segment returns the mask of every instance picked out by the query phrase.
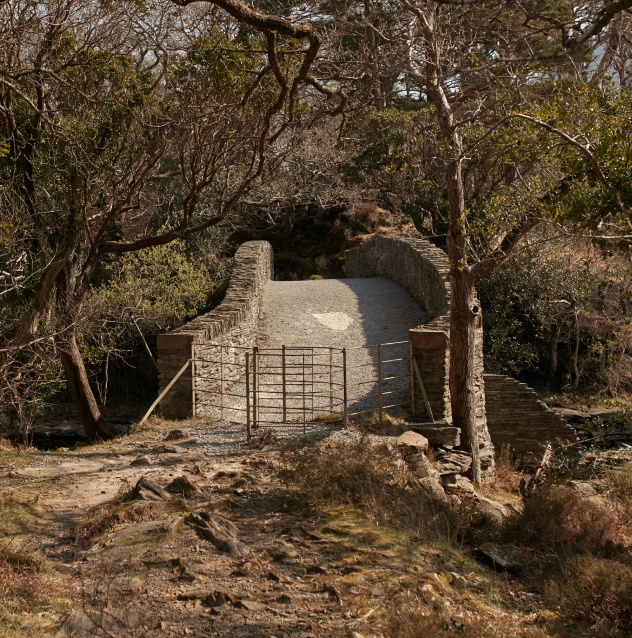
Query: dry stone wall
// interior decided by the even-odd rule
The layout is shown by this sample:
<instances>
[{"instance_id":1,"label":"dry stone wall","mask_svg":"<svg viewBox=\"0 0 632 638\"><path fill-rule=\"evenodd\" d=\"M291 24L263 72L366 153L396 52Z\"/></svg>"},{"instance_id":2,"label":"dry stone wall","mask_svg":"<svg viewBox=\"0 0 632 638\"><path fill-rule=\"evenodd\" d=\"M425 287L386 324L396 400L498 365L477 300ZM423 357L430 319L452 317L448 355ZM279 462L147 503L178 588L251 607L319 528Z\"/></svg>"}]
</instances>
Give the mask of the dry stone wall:
<instances>
[{"instance_id":1,"label":"dry stone wall","mask_svg":"<svg viewBox=\"0 0 632 638\"><path fill-rule=\"evenodd\" d=\"M238 368L240 352L236 347L250 347L255 344L257 333L262 294L265 283L273 277L273 257L271 245L265 241L251 241L240 246L235 255L233 269L225 297L217 308L168 333L157 336L160 392L166 386L191 356L192 346L196 348L196 359L203 359L199 366L207 373L216 360L217 345L227 346L225 352L227 373ZM161 402L161 413L167 418L183 418L192 415L192 399L191 372L186 371Z\"/></svg>"},{"instance_id":2,"label":"dry stone wall","mask_svg":"<svg viewBox=\"0 0 632 638\"><path fill-rule=\"evenodd\" d=\"M449 268L447 254L426 240L396 237L379 236L345 253L345 274L349 277L366 277L381 276L391 279L409 292L431 315L433 319L442 318L446 328L450 304L450 292L448 276Z\"/></svg>"},{"instance_id":3,"label":"dry stone wall","mask_svg":"<svg viewBox=\"0 0 632 638\"><path fill-rule=\"evenodd\" d=\"M495 446L508 445L526 461L530 457L540 458L547 442L553 443L558 440L577 441L577 435L573 427L568 424L564 418L554 412L543 402L539 399L535 391L527 385L507 376L486 374L485 379L487 422Z\"/></svg>"},{"instance_id":4,"label":"dry stone wall","mask_svg":"<svg viewBox=\"0 0 632 638\"><path fill-rule=\"evenodd\" d=\"M414 357L420 372L435 421L452 422L449 383L449 319L451 292L449 281L449 264L447 254L426 240L396 237L380 236L346 252L345 274L351 277L384 276L396 282L410 293L432 316L429 322L410 331L409 337ZM493 466L493 447L486 423L482 325L479 325L476 338L475 363L476 417L479 433L481 463L484 470ZM426 412L418 391L418 399L415 406L420 414Z\"/></svg>"}]
</instances>

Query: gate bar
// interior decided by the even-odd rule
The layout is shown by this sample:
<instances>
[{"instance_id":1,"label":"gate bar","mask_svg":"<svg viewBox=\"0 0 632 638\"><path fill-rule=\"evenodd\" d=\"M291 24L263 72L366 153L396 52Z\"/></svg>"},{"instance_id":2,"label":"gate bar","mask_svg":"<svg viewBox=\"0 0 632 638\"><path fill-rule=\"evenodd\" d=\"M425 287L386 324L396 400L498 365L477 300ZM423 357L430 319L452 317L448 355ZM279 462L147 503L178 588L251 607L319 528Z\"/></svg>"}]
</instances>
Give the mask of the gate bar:
<instances>
[{"instance_id":1,"label":"gate bar","mask_svg":"<svg viewBox=\"0 0 632 638\"><path fill-rule=\"evenodd\" d=\"M306 430L306 406L305 387L306 383L305 374L305 355L303 352L302 357L302 382L303 380L302 387L302 394L303 416L303 432L305 436Z\"/></svg>"},{"instance_id":2,"label":"gate bar","mask_svg":"<svg viewBox=\"0 0 632 638\"><path fill-rule=\"evenodd\" d=\"M250 440L252 432L251 426L250 411L250 353L246 351L245 356L245 363L246 373L245 377L246 385L246 416L247 424L246 422L247 439Z\"/></svg>"},{"instance_id":3,"label":"gate bar","mask_svg":"<svg viewBox=\"0 0 632 638\"><path fill-rule=\"evenodd\" d=\"M191 345L191 382L192 404L192 416L196 417L197 413L196 398L196 387L195 376L196 372L195 349L195 345L193 342Z\"/></svg>"},{"instance_id":4,"label":"gate bar","mask_svg":"<svg viewBox=\"0 0 632 638\"><path fill-rule=\"evenodd\" d=\"M258 427L258 347L254 346L253 351L253 417L253 427L256 428Z\"/></svg>"},{"instance_id":5,"label":"gate bar","mask_svg":"<svg viewBox=\"0 0 632 638\"><path fill-rule=\"evenodd\" d=\"M414 379L413 358L413 354L412 343L413 342L409 341L409 367L410 389L410 406L411 412L414 416L416 414L415 395L415 383Z\"/></svg>"},{"instance_id":6,"label":"gate bar","mask_svg":"<svg viewBox=\"0 0 632 638\"><path fill-rule=\"evenodd\" d=\"M348 425L348 407L347 384L347 357L346 348L342 348L343 362L343 425L346 426Z\"/></svg>"},{"instance_id":7,"label":"gate bar","mask_svg":"<svg viewBox=\"0 0 632 638\"><path fill-rule=\"evenodd\" d=\"M330 413L333 413L333 388L334 384L333 373L333 348L330 347L329 352L329 385Z\"/></svg>"},{"instance_id":8,"label":"gate bar","mask_svg":"<svg viewBox=\"0 0 632 638\"><path fill-rule=\"evenodd\" d=\"M429 401L426 392L425 388L418 366L416 360L413 359L413 364L415 371L417 380L421 389L422 394L426 409L431 422L435 422Z\"/></svg>"},{"instance_id":9,"label":"gate bar","mask_svg":"<svg viewBox=\"0 0 632 638\"><path fill-rule=\"evenodd\" d=\"M284 344L282 347L282 395L283 417L283 421L286 422L287 418L287 399L286 376L286 347Z\"/></svg>"},{"instance_id":10,"label":"gate bar","mask_svg":"<svg viewBox=\"0 0 632 638\"><path fill-rule=\"evenodd\" d=\"M383 389L382 372L382 361L381 344L377 344L377 363L378 385L378 400L379 422L381 426L383 423L383 400L382 393Z\"/></svg>"},{"instance_id":11,"label":"gate bar","mask_svg":"<svg viewBox=\"0 0 632 638\"><path fill-rule=\"evenodd\" d=\"M225 414L225 390L224 367L224 347L222 344L220 347L220 368L221 390L221 419L224 420Z\"/></svg>"},{"instance_id":12,"label":"gate bar","mask_svg":"<svg viewBox=\"0 0 632 638\"><path fill-rule=\"evenodd\" d=\"M190 364L190 360L187 360L185 363L174 377L159 395L147 411L139 423L139 425L144 424L147 419L151 414L155 408L173 386Z\"/></svg>"}]
</instances>

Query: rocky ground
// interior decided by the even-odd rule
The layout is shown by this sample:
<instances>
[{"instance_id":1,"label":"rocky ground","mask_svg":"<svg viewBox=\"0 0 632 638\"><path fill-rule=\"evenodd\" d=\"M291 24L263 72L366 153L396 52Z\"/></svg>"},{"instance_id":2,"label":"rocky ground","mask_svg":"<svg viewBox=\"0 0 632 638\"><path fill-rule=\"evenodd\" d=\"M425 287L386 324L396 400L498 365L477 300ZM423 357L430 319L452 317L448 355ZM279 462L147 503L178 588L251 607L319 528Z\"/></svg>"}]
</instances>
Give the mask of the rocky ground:
<instances>
[{"instance_id":1,"label":"rocky ground","mask_svg":"<svg viewBox=\"0 0 632 638\"><path fill-rule=\"evenodd\" d=\"M345 635L367 610L348 601L342 604L339 582L362 569L333 552L328 542L288 515L284 492L277 477L278 450L246 446L229 430L227 440L210 442L203 427L167 439L164 426L155 431L137 433L107 444L46 453L4 454L0 483L4 494L29 508L28 532L15 535L12 544L22 551L38 551L46 563L51 583L61 600L44 606L34 618L6 618L19 635L102 636L282 636ZM166 485L179 477L186 477L184 488L138 495L134 503L118 503L141 478L150 485ZM229 537L227 545L217 541L191 516L196 514L219 521Z\"/></svg>"},{"instance_id":2,"label":"rocky ground","mask_svg":"<svg viewBox=\"0 0 632 638\"><path fill-rule=\"evenodd\" d=\"M531 627L543 621L537 600L500 572L451 547L424 546L360 518L351 510L337 507L315 513L298 509L290 489L278 478L282 460L279 441L263 437L247 445L240 428L196 420L185 425L155 420L114 442L46 452L0 448L1 544L8 564L23 565L31 589L16 600L9 583L0 581L0 636L177 636L286 637L379 635L392 598L418 589L459 621L476 609L478 614L501 627ZM442 470L438 464L428 474L430 491L446 486L446 494L470 491L448 453ZM353 431L319 433L341 439L357 437Z\"/></svg>"}]
</instances>

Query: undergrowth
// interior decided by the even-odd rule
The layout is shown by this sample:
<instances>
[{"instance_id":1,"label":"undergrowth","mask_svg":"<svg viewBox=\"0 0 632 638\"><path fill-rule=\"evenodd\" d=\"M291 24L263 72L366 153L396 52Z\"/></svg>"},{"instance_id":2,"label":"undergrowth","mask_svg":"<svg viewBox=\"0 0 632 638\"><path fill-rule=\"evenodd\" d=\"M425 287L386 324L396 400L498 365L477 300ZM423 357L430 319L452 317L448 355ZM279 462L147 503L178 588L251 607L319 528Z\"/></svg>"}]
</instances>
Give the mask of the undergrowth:
<instances>
[{"instance_id":1,"label":"undergrowth","mask_svg":"<svg viewBox=\"0 0 632 638\"><path fill-rule=\"evenodd\" d=\"M407 471L399 453L384 445L372 446L361 440L356 443L328 443L287 452L284 457L286 469L281 473L284 479L298 487L294 497L303 505L316 506L320 503L335 503L353 506L374 522L407 531L414 540L460 544L473 534L477 534L489 525L487 519L468 507L455 507L435 498L421 487L408 481Z\"/></svg>"},{"instance_id":2,"label":"undergrowth","mask_svg":"<svg viewBox=\"0 0 632 638\"><path fill-rule=\"evenodd\" d=\"M385 635L394 638L449 636L461 633L476 638L516 635L535 638L548 635L573 636L627 636L632 632L632 555L628 536L632 502L632 470L619 470L608 477L606 498L588 498L561 484L546 484L501 526L493 524L463 505L451 504L433 498L408 478L406 467L397 451L385 445L372 445L362 440L355 443L326 443L285 451L282 477L296 488L294 492L296 504L316 510L332 504L349 505L376 524L406 531L410 542L439 543L467 554L483 542L492 542L514 548L520 558L520 565L512 581L537 595L542 605L558 620L549 622L545 631L537 627L520 629L514 633L476 617L455 620L442 609L430 614L422 593L416 593L412 603L392 601L384 622ZM509 461L502 464L496 493L517 489L519 474ZM570 634L560 626L576 627Z\"/></svg>"}]
</instances>

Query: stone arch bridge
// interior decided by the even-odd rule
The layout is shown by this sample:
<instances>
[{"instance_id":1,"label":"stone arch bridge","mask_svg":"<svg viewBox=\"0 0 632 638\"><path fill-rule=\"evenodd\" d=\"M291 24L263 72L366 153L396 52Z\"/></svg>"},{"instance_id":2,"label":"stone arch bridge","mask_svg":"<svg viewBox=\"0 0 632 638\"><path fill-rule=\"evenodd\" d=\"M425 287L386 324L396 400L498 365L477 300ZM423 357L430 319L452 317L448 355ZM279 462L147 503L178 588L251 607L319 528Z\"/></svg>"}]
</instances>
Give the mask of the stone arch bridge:
<instances>
[{"instance_id":1,"label":"stone arch bridge","mask_svg":"<svg viewBox=\"0 0 632 638\"><path fill-rule=\"evenodd\" d=\"M348 403L351 411L379 407L360 386L379 387L379 406L384 405L381 372L376 379L361 380L365 370L393 361L398 373L383 377L396 379L392 396L420 414L427 427L449 429L451 422L449 386L449 326L450 292L447 255L424 239L379 236L346 252L345 279L292 282L273 281L273 253L269 242L253 241L243 244L236 253L232 275L224 300L212 311L158 338L159 389L164 390L178 372L182 374L161 401L161 411L166 418L185 418L211 404L219 410L219 399L208 400L222 389L221 414L230 418L245 407L223 397L226 381L244 382L243 393L225 393L251 401L252 391L248 389L253 361L238 354L257 347L277 353L274 365L279 369L282 356L296 357L312 348L312 407L322 401L322 413L340 406L342 387L329 372L329 391L325 374L322 379L323 392L317 391L319 374L313 372L316 350L333 361L334 353L345 351L352 363L345 372L345 416ZM478 331L476 353L476 412L484 467L492 464L493 445L509 444L519 453L540 454L544 442L559 439L575 439L575 432L565 421L539 401L534 391L509 377L484 374L482 328ZM221 381L217 374L212 382L186 365L193 353L199 369L208 369L221 358ZM297 392L277 401L275 410L285 418L292 409L292 398ZM384 356L375 344L393 344L400 354ZM248 421L262 407L247 405ZM303 423L305 419L305 374L303 370ZM248 374L239 373L239 366L247 365ZM283 368L283 388L292 386L287 382Z\"/></svg>"}]
</instances>

